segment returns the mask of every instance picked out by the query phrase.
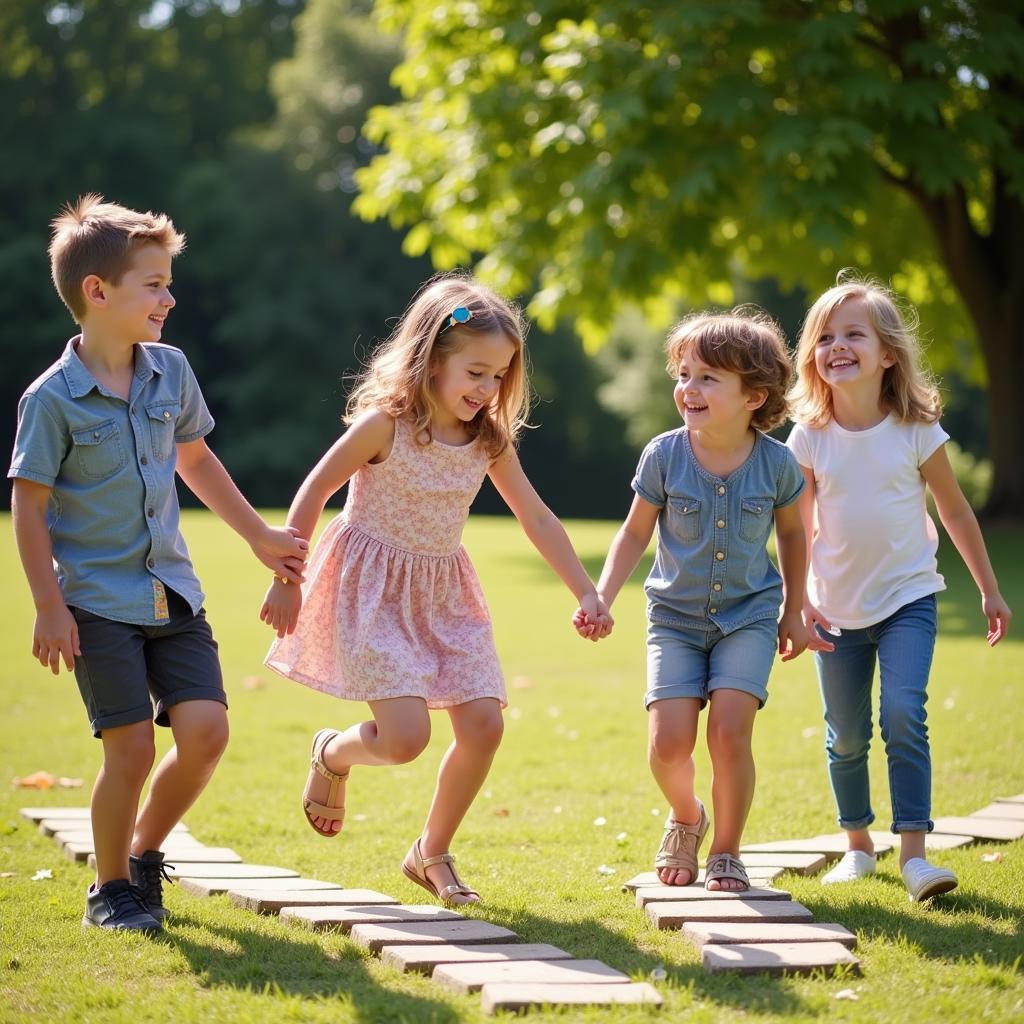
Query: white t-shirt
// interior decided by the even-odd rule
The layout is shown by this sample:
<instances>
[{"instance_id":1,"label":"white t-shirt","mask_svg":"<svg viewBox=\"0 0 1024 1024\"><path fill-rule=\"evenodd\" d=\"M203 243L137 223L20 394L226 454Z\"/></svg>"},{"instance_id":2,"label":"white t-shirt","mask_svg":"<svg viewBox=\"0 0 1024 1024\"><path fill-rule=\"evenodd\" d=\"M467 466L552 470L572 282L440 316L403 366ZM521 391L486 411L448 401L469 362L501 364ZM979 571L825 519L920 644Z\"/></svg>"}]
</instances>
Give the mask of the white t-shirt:
<instances>
[{"instance_id":1,"label":"white t-shirt","mask_svg":"<svg viewBox=\"0 0 1024 1024\"><path fill-rule=\"evenodd\" d=\"M787 442L800 464L813 472L816 504L816 526L812 544L808 588L809 601L832 623L842 628L861 628L880 622L910 602L945 589L944 578L937 572L936 553L939 537L926 509L925 484L919 468L949 437L938 423L899 422L890 415L876 426L862 431L847 431L833 420L820 430L800 424L793 429Z\"/></svg>"}]
</instances>

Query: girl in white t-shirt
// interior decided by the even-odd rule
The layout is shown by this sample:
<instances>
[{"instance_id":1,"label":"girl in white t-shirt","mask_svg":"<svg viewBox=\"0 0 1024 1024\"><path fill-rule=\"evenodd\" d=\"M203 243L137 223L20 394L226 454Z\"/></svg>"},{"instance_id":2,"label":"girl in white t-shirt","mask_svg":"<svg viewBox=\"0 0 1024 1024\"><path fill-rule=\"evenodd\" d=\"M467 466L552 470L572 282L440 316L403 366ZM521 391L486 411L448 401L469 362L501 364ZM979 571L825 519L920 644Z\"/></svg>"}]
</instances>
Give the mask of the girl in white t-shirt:
<instances>
[{"instance_id":1,"label":"girl in white t-shirt","mask_svg":"<svg viewBox=\"0 0 1024 1024\"><path fill-rule=\"evenodd\" d=\"M875 871L867 756L872 732L872 684L876 660L880 671L880 726L888 762L894 833L901 834L901 869L911 900L923 900L956 887L956 875L925 861L925 835L934 827L930 817L931 770L925 710L927 684L936 633L936 593L946 586L936 567L937 532L926 510L925 489L930 488L941 520L981 592L990 646L1004 637L1012 613L1001 596L978 523L953 474L943 444L949 438L939 424L940 406L937 392L920 367L914 317L904 319L890 291L873 282L847 281L841 281L818 299L807 314L797 351L797 380L791 395L797 425L787 441L802 466L807 484L800 501L811 552L804 624L832 635L835 651L816 655L825 716L827 763L841 825L848 835L849 851L823 879L826 884L856 880Z\"/></svg>"}]
</instances>

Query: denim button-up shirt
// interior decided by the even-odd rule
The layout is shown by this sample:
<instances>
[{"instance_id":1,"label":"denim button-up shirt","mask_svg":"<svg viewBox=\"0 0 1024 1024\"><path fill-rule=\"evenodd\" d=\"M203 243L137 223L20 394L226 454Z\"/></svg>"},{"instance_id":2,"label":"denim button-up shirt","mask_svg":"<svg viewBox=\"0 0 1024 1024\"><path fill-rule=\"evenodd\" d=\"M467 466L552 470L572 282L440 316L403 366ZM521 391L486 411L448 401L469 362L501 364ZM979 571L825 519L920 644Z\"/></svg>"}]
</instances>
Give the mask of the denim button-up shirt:
<instances>
[{"instance_id":1,"label":"denim button-up shirt","mask_svg":"<svg viewBox=\"0 0 1024 1024\"><path fill-rule=\"evenodd\" d=\"M804 479L799 464L786 446L759 432L747 461L725 478L720 478L707 471L694 456L685 427L658 436L649 443L642 454L632 486L642 499L660 508L656 560L645 584L650 622L707 631L717 627L726 634L759 619L777 619L782 599L781 575L766 554L766 546L774 521L773 510L793 503L804 489Z\"/></svg>"},{"instance_id":2,"label":"denim button-up shirt","mask_svg":"<svg viewBox=\"0 0 1024 1024\"><path fill-rule=\"evenodd\" d=\"M47 517L57 575L66 603L116 621L150 625L166 619L162 582L187 600L196 613L204 597L179 530L179 509L175 485L176 445L206 436L214 424L190 366L181 350L161 344L136 344L133 375L128 402L98 384L76 353L77 336L69 342L62 356L27 389L19 405L17 434L8 477L32 480L51 488Z\"/></svg>"}]
</instances>

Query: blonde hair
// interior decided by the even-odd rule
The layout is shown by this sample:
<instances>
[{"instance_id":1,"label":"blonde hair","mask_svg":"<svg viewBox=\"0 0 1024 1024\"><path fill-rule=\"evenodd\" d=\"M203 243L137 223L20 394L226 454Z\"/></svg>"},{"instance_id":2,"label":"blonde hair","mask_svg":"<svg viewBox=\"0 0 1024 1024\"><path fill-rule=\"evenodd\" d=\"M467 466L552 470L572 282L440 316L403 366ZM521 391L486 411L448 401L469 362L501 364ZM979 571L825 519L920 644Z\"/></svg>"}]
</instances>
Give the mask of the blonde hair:
<instances>
[{"instance_id":1,"label":"blonde hair","mask_svg":"<svg viewBox=\"0 0 1024 1024\"><path fill-rule=\"evenodd\" d=\"M433 371L475 335L501 333L514 344L514 353L493 402L480 410L466 426L471 436L480 438L492 459L497 457L510 444L514 444L528 419L530 396L525 361L526 323L518 308L496 295L467 274L459 272L439 275L427 282L415 296L388 339L375 352L369 364L357 378L346 407L344 422L349 423L366 410L377 409L412 422L418 442L428 444L432 440L431 421L438 407L432 381ZM449 325L454 309L465 306L472 314L468 322Z\"/></svg>"},{"instance_id":2,"label":"blonde hair","mask_svg":"<svg viewBox=\"0 0 1024 1024\"><path fill-rule=\"evenodd\" d=\"M49 250L51 273L56 290L76 322L80 322L87 308L81 285L86 276L95 275L116 286L131 265L135 250L146 244L158 244L174 258L185 248L185 236L175 230L173 223L165 214L140 213L104 200L101 195L90 193L67 205L51 223L52 235Z\"/></svg>"},{"instance_id":3,"label":"blonde hair","mask_svg":"<svg viewBox=\"0 0 1024 1024\"><path fill-rule=\"evenodd\" d=\"M852 271L844 270L837 277L837 284L818 298L806 315L797 349L796 362L797 379L789 395L796 420L814 427L823 427L833 416L832 391L819 374L815 362L816 346L828 321L842 303L852 298L862 300L871 326L879 337L883 349L893 357L894 364L884 369L879 406L902 422L914 421L935 422L941 414L941 400L933 379L921 365L917 314L910 306L904 314L894 293L874 278L857 279Z\"/></svg>"},{"instance_id":4,"label":"blonde hair","mask_svg":"<svg viewBox=\"0 0 1024 1024\"><path fill-rule=\"evenodd\" d=\"M752 413L751 425L766 432L785 421L788 411L786 394L792 371L784 334L776 322L765 312L755 307L742 306L723 314L700 313L689 316L674 327L667 340L668 370L673 377L678 377L682 359L690 349L706 365L739 375L744 389L749 392L759 390L766 392L765 402Z\"/></svg>"}]
</instances>

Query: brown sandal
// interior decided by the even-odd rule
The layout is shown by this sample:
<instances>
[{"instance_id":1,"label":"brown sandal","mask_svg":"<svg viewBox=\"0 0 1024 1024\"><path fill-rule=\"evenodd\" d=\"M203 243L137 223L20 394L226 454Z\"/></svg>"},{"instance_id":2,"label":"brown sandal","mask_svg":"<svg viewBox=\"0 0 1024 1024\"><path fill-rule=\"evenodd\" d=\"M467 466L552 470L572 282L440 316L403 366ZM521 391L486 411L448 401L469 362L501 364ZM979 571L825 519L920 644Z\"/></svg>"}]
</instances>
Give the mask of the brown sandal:
<instances>
[{"instance_id":1,"label":"brown sandal","mask_svg":"<svg viewBox=\"0 0 1024 1024\"><path fill-rule=\"evenodd\" d=\"M700 814L696 824L686 824L669 817L665 825L665 831L655 861L655 871L666 868L689 871L690 875L687 885L692 884L698 879L698 852L709 827L709 819L703 804L699 800Z\"/></svg>"},{"instance_id":2,"label":"brown sandal","mask_svg":"<svg viewBox=\"0 0 1024 1024\"><path fill-rule=\"evenodd\" d=\"M414 867L410 867L405 860L402 864L402 871L410 880L424 888L443 903L450 905L479 902L480 894L461 880L454 867L454 856L447 852L433 857L423 858L420 852L419 837L414 843L410 851L414 861ZM442 863L448 864L456 883L451 884L439 890L426 875L426 867ZM474 896L478 899L453 902L453 897L459 895Z\"/></svg>"},{"instance_id":3,"label":"brown sandal","mask_svg":"<svg viewBox=\"0 0 1024 1024\"><path fill-rule=\"evenodd\" d=\"M311 754L311 769L324 777L331 783L326 805L313 800L310 795L310 780L307 780L302 799L303 811L311 827L319 834L328 838L336 836L341 832L322 828L314 823L313 817L321 817L333 822L343 823L345 814L345 806L332 804L337 798L339 789L348 777L349 773L337 774L327 767L323 759L323 750L326 745L338 732L332 729L321 729L314 735Z\"/></svg>"}]
</instances>

